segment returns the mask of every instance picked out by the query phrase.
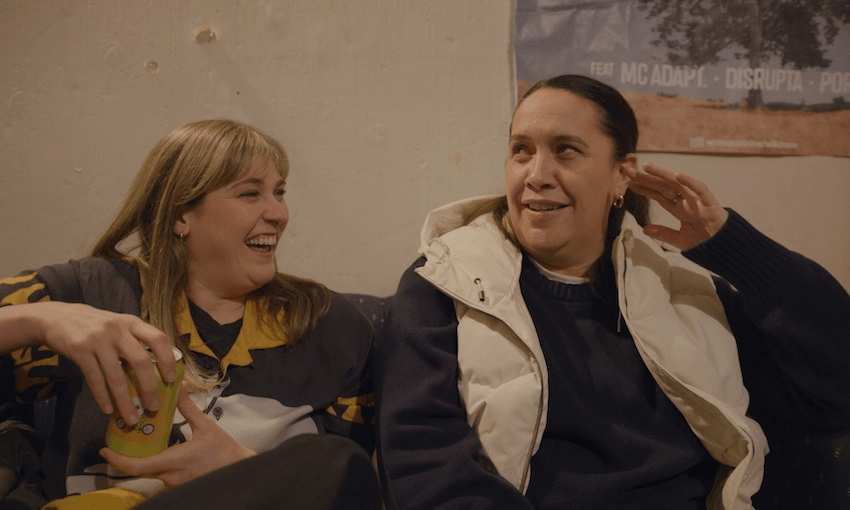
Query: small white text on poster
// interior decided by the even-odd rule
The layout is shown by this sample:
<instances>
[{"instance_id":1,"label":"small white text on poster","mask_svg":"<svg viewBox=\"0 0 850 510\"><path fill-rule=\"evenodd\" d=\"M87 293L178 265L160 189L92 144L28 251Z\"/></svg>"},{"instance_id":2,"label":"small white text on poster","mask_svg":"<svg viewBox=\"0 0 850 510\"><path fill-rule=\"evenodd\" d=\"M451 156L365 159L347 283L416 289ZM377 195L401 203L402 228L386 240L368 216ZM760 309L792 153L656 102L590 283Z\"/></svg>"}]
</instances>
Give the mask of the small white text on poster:
<instances>
[{"instance_id":1,"label":"small white text on poster","mask_svg":"<svg viewBox=\"0 0 850 510\"><path fill-rule=\"evenodd\" d=\"M709 80L718 81L722 80L726 90L757 90L796 92L804 92L804 86L810 85L803 78L802 71L789 69L738 67L727 67L719 76L715 74L710 75L706 67L676 66L665 64L649 64L641 62L619 62L619 79L621 85L651 86L684 89L709 87ZM822 71L819 75L819 80L811 84L821 93L850 94L850 72L834 71ZM590 75L595 76L616 78L618 69L616 62L590 62Z\"/></svg>"}]
</instances>

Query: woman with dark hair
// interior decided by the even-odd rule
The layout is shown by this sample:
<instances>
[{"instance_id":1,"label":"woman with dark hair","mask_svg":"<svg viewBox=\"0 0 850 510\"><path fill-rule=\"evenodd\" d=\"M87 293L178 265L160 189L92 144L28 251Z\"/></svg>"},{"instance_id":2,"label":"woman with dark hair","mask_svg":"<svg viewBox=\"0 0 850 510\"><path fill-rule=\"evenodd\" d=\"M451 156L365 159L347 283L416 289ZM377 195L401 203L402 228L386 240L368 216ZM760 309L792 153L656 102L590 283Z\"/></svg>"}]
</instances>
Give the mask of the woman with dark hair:
<instances>
[{"instance_id":1,"label":"woman with dark hair","mask_svg":"<svg viewBox=\"0 0 850 510\"><path fill-rule=\"evenodd\" d=\"M60 460L51 462L45 482L29 494L11 494L40 508L39 500L67 497L50 507L94 507L99 499L113 497L133 504L146 499L140 508L347 508L354 501L368 508L380 507L380 497L369 457L374 447L370 358L373 336L371 325L352 303L320 284L277 272L275 252L290 216L284 197L289 170L287 154L278 142L255 128L229 120L206 120L179 127L157 142L142 166L117 217L86 258L29 271L0 281L0 367L4 381L13 373L16 400L27 402L58 394L53 439ZM116 411L128 426L139 422L141 413L154 413L160 409L152 353L163 381L175 381L174 347L182 353L185 375L171 432L171 448L150 457L127 457L103 446L109 413ZM126 373L131 373L141 401L138 409L128 391Z\"/></svg>"},{"instance_id":2,"label":"woman with dark hair","mask_svg":"<svg viewBox=\"0 0 850 510\"><path fill-rule=\"evenodd\" d=\"M565 75L538 83L519 102L512 121L505 170L505 195L464 200L430 212L421 234L420 257L402 277L381 337L376 401L379 409L378 461L388 509L746 509L760 485L767 446L763 431L748 411L755 410L820 427L847 426L850 421L850 314L850 296L822 267L763 236L731 209L722 208L707 187L696 179L649 164L637 170L637 122L627 102L614 88L584 76ZM648 198L656 201L682 223L678 230L647 223ZM742 375L741 358L751 371Z\"/></svg>"}]
</instances>

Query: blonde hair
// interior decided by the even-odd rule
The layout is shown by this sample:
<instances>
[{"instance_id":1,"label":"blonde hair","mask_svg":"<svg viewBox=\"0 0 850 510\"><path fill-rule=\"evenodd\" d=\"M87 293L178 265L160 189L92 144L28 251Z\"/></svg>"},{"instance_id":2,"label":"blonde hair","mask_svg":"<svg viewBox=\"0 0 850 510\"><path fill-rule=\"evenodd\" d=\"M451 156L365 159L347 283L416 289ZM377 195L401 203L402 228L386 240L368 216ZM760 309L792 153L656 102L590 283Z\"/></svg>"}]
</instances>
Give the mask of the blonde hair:
<instances>
[{"instance_id":1,"label":"blonde hair","mask_svg":"<svg viewBox=\"0 0 850 510\"><path fill-rule=\"evenodd\" d=\"M207 193L236 180L255 157L272 164L283 179L288 177L289 164L286 152L278 142L259 130L235 121L218 119L193 122L175 129L160 140L149 153L133 182L123 205L110 226L97 242L90 254L95 257L129 260L138 266L143 290L141 305L142 318L162 330L183 353L188 381L196 387L216 374L204 374L191 357L185 342L179 341L175 317L178 311L179 299L187 284L187 255L184 244L172 231L179 216L198 204ZM330 291L322 285L278 272L272 281L252 293L252 297L261 298L263 322L287 335L289 342L293 344L307 334L330 307ZM118 246L134 237L136 243L125 249ZM285 316L284 324L274 319L280 316Z\"/></svg>"}]
</instances>

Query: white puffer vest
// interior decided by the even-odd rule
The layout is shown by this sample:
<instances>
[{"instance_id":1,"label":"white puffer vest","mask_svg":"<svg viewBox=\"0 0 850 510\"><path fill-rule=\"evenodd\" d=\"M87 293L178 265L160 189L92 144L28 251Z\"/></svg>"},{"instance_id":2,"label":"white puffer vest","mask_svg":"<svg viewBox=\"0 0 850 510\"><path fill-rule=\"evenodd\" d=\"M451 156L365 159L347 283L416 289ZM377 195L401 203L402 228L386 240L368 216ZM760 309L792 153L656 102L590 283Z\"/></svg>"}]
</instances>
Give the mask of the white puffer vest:
<instances>
[{"instance_id":1,"label":"white puffer vest","mask_svg":"<svg viewBox=\"0 0 850 510\"><path fill-rule=\"evenodd\" d=\"M731 334L710 274L678 253L665 250L645 234L628 212L611 254L616 271L621 314L648 369L710 453L722 466L708 503L708 509L751 509L751 497L760 487L768 443L759 425L745 415L750 399L742 380L735 339ZM490 214L479 217L468 226L461 226L464 213L491 196L451 203L430 213L422 233L420 252L428 261L416 272L454 299L458 321L459 392L465 406L469 424L476 430L482 444L482 461L524 492L530 478L530 459L537 452L546 423L548 400L547 368L533 322L520 293L521 253L504 237Z\"/></svg>"}]
</instances>

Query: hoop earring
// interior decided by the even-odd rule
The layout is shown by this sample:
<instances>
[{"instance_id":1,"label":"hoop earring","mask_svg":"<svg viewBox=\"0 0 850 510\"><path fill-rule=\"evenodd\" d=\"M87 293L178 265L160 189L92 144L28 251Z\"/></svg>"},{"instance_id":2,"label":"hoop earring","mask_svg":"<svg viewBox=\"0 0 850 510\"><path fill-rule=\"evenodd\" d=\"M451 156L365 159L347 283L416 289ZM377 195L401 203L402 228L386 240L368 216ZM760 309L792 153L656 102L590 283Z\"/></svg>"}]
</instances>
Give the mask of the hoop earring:
<instances>
[{"instance_id":1,"label":"hoop earring","mask_svg":"<svg viewBox=\"0 0 850 510\"><path fill-rule=\"evenodd\" d=\"M624 197L621 193L613 203L613 207L620 209L624 206Z\"/></svg>"}]
</instances>

